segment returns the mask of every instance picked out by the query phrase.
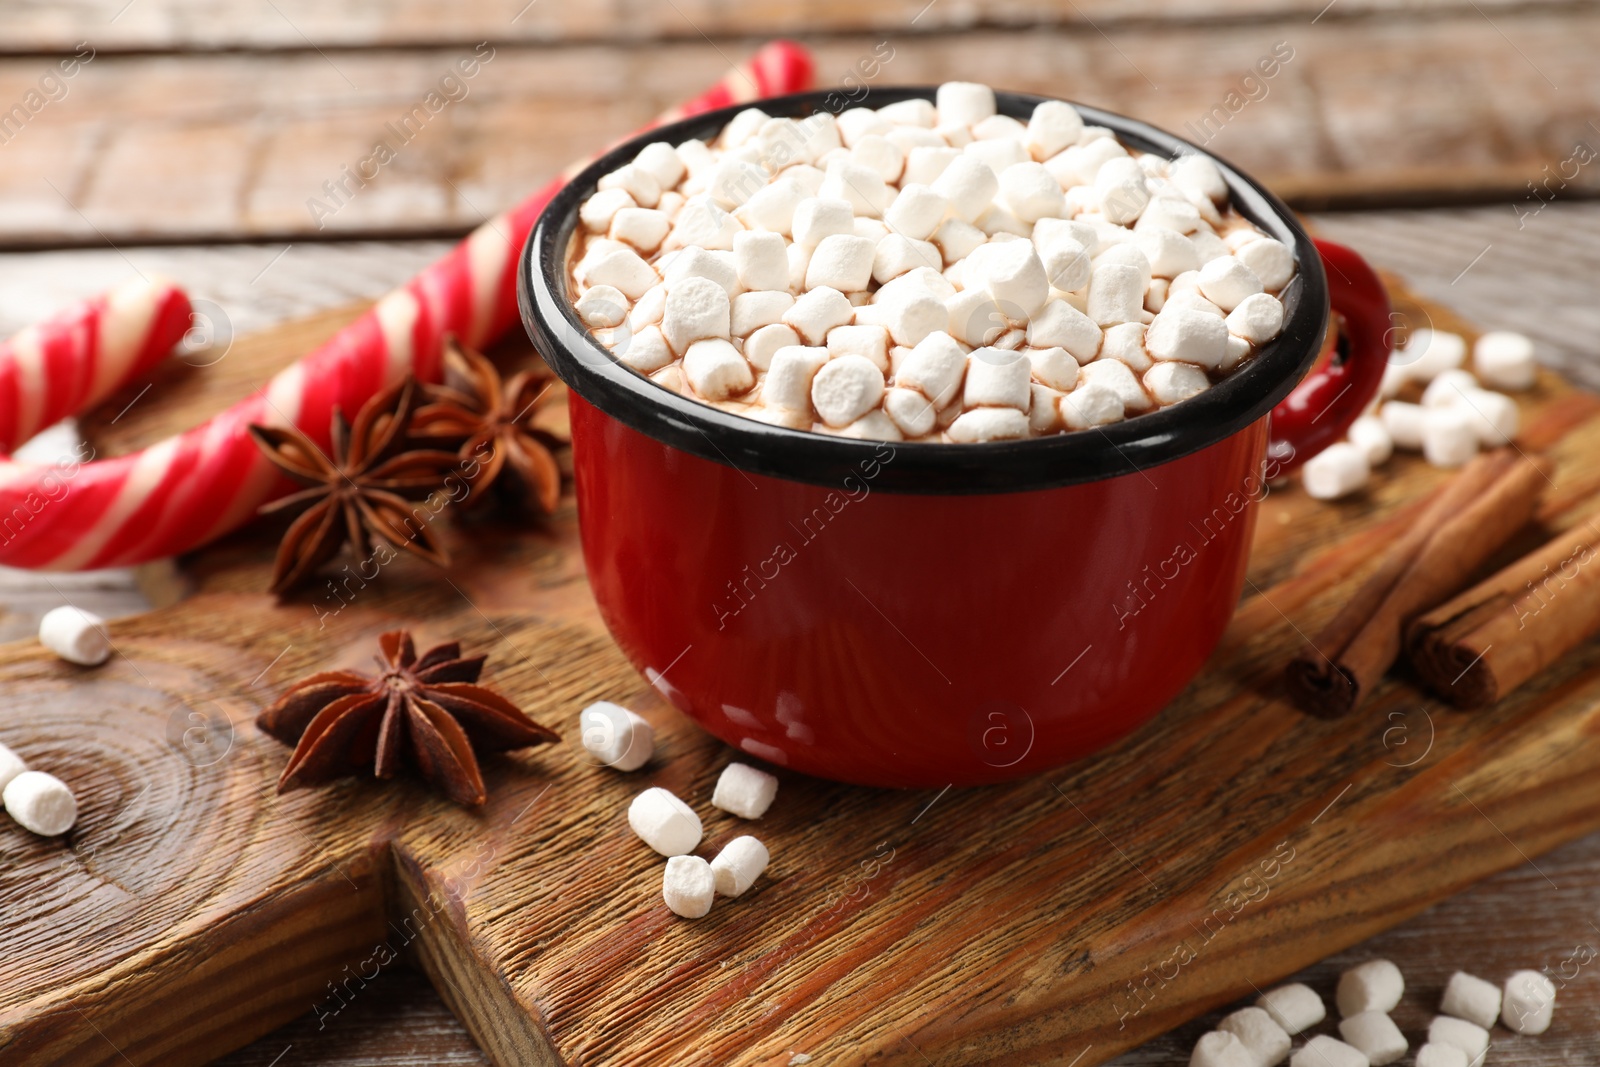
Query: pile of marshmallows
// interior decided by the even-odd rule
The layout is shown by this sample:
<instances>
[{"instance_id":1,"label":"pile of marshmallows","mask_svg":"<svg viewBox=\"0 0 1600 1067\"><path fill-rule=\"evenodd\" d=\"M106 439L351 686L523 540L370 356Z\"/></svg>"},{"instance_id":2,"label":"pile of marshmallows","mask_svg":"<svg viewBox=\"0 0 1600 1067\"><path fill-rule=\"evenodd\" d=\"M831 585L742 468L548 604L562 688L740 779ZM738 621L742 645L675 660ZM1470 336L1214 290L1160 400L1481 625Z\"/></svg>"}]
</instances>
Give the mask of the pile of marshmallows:
<instances>
[{"instance_id":1,"label":"pile of marshmallows","mask_svg":"<svg viewBox=\"0 0 1600 1067\"><path fill-rule=\"evenodd\" d=\"M8 748L0 744L0 803L16 822L34 834L54 836L68 832L76 822L78 804L70 788L58 778L44 772L29 770L24 761ZM61 606L47 612L41 621L39 637L42 644L62 658L76 664L87 666L99 665L108 659L112 650L106 624L100 617L72 606Z\"/></svg>"},{"instance_id":2,"label":"pile of marshmallows","mask_svg":"<svg viewBox=\"0 0 1600 1067\"><path fill-rule=\"evenodd\" d=\"M1472 349L1473 371L1466 370L1467 344L1460 335L1431 329L1413 330L1405 346L1392 354L1373 407L1351 424L1347 440L1330 446L1305 464L1301 474L1307 494L1318 499L1338 499L1365 486L1372 470L1386 462L1396 448L1420 451L1429 463L1444 468L1462 467L1482 449L1508 444L1517 433L1519 421L1516 402L1499 390L1525 391L1535 383L1536 367L1533 341L1519 333L1500 331L1483 334ZM1420 389L1420 403L1396 399L1403 391Z\"/></svg>"},{"instance_id":3,"label":"pile of marshmallows","mask_svg":"<svg viewBox=\"0 0 1600 1067\"><path fill-rule=\"evenodd\" d=\"M1405 987L1401 972L1391 961L1377 959L1343 972L1336 991L1342 1041L1326 1035L1314 1036L1290 1057L1291 1037L1322 1023L1327 1011L1319 995L1303 984L1286 985L1263 994L1255 1005L1230 1014L1197 1043L1190 1061L1191 1067L1274 1067L1289 1057L1290 1067L1377 1067L1398 1062L1408 1052L1408 1043L1389 1015L1399 1003ZM1551 1022L1556 990L1549 978L1539 972L1523 970L1510 975L1502 988L1464 972L1455 972L1445 988L1438 1015L1430 1023L1426 1041L1416 1054L1415 1067L1477 1067L1484 1062L1490 1039L1489 1030L1499 1018L1513 1033L1535 1035L1545 1033Z\"/></svg>"},{"instance_id":4,"label":"pile of marshmallows","mask_svg":"<svg viewBox=\"0 0 1600 1067\"><path fill-rule=\"evenodd\" d=\"M703 832L700 818L691 807L667 789L652 786L636 796L629 807L628 822L635 834L655 851L668 858L661 891L668 909L684 918L699 918L709 913L716 895L732 898L743 894L763 872L769 860L769 851L757 837L745 835L734 838L709 862L691 853L701 844ZM580 713L580 731L584 747L600 761L621 771L634 771L648 762L653 754L653 728L641 716L610 702L596 702ZM712 796L711 805L746 820L761 819L773 801L779 785L775 776L744 764L732 763L722 770Z\"/></svg>"},{"instance_id":5,"label":"pile of marshmallows","mask_svg":"<svg viewBox=\"0 0 1600 1067\"><path fill-rule=\"evenodd\" d=\"M573 273L576 311L619 360L664 386L730 411L784 426L870 439L972 442L1050 434L1108 424L1190 398L1235 368L1282 329L1284 309L1278 295L1295 274L1293 252L1229 209L1226 183L1212 160L1196 153L1173 160L1129 152L1107 128L1086 126L1075 108L1058 100L1039 104L1027 124L997 113L994 91L973 83L946 83L935 97L788 120L751 108L737 114L714 142L650 143L632 162L604 177L581 207Z\"/></svg>"}]
</instances>

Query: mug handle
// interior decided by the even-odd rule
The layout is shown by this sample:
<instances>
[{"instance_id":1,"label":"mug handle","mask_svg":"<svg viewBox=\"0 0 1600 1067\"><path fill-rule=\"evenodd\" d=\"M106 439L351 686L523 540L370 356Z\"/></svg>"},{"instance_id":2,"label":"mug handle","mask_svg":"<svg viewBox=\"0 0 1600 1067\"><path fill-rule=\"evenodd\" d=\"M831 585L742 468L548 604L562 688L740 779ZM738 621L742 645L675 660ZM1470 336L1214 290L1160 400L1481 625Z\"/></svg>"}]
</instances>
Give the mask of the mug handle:
<instances>
[{"instance_id":1,"label":"mug handle","mask_svg":"<svg viewBox=\"0 0 1600 1067\"><path fill-rule=\"evenodd\" d=\"M1342 437L1379 389L1389 354L1388 333L1391 327L1391 306L1385 290L1375 271L1351 248L1329 241L1314 239L1327 276L1331 310L1339 332L1333 351L1271 412L1268 457L1281 473L1288 473Z\"/></svg>"}]
</instances>

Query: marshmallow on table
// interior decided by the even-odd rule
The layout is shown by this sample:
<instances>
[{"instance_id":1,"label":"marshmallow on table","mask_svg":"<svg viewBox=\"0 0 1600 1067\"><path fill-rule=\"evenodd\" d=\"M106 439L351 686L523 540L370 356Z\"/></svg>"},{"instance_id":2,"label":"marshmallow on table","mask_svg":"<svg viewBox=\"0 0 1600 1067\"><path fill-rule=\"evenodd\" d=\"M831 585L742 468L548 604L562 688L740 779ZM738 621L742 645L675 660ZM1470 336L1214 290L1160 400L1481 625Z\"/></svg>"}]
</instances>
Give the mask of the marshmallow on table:
<instances>
[{"instance_id":1,"label":"marshmallow on table","mask_svg":"<svg viewBox=\"0 0 1600 1067\"><path fill-rule=\"evenodd\" d=\"M1214 1031L1201 1036L1193 1049L1189 1063L1191 1067L1257 1067L1257 1061L1253 1054L1235 1034L1224 1031Z\"/></svg>"},{"instance_id":2,"label":"marshmallow on table","mask_svg":"<svg viewBox=\"0 0 1600 1067\"><path fill-rule=\"evenodd\" d=\"M1364 414L1353 421L1347 433L1348 441L1361 451L1365 457L1370 468L1383 464L1392 456L1393 444L1388 431L1379 417Z\"/></svg>"},{"instance_id":3,"label":"marshmallow on table","mask_svg":"<svg viewBox=\"0 0 1600 1067\"><path fill-rule=\"evenodd\" d=\"M1338 499L1362 488L1367 482L1370 475L1369 461L1364 451L1352 443L1339 442L1329 446L1306 462L1302 468L1302 478L1306 493L1314 499L1325 500Z\"/></svg>"},{"instance_id":4,"label":"marshmallow on table","mask_svg":"<svg viewBox=\"0 0 1600 1067\"><path fill-rule=\"evenodd\" d=\"M1326 1035L1316 1035L1290 1058L1290 1067L1369 1067L1369 1061L1361 1051L1344 1042Z\"/></svg>"},{"instance_id":5,"label":"marshmallow on table","mask_svg":"<svg viewBox=\"0 0 1600 1067\"><path fill-rule=\"evenodd\" d=\"M1383 1011L1371 1010L1349 1016L1339 1023L1339 1031L1344 1041L1361 1052L1373 1067L1384 1067L1401 1059L1408 1049L1408 1043L1392 1019Z\"/></svg>"},{"instance_id":6,"label":"marshmallow on table","mask_svg":"<svg viewBox=\"0 0 1600 1067\"><path fill-rule=\"evenodd\" d=\"M1421 402L1424 407L1434 407L1447 406L1461 401L1468 392L1475 391L1479 388L1476 378L1468 371L1461 369L1453 369L1442 372L1428 383L1422 394Z\"/></svg>"},{"instance_id":7,"label":"marshmallow on table","mask_svg":"<svg viewBox=\"0 0 1600 1067\"><path fill-rule=\"evenodd\" d=\"M1517 434L1521 417L1514 400L1503 394L1487 390L1472 389L1461 396L1454 406L1459 410L1468 414L1481 444L1488 448L1508 444Z\"/></svg>"},{"instance_id":8,"label":"marshmallow on table","mask_svg":"<svg viewBox=\"0 0 1600 1067\"><path fill-rule=\"evenodd\" d=\"M630 710L610 702L600 701L590 705L580 713L580 734L584 748L605 764L623 771L633 771L647 763L653 755L653 729L647 721Z\"/></svg>"},{"instance_id":9,"label":"marshmallow on table","mask_svg":"<svg viewBox=\"0 0 1600 1067\"><path fill-rule=\"evenodd\" d=\"M1401 401L1390 400L1381 406L1378 417L1391 439L1394 447L1415 450L1422 448L1425 410L1419 405Z\"/></svg>"},{"instance_id":10,"label":"marshmallow on table","mask_svg":"<svg viewBox=\"0 0 1600 1067\"><path fill-rule=\"evenodd\" d=\"M1286 1059L1292 1046L1289 1035L1263 1008L1247 1007L1231 1013L1218 1023L1218 1030L1234 1034L1250 1053L1256 1067L1275 1067Z\"/></svg>"},{"instance_id":11,"label":"marshmallow on table","mask_svg":"<svg viewBox=\"0 0 1600 1067\"><path fill-rule=\"evenodd\" d=\"M1549 978L1537 971L1523 970L1515 973L1507 979L1504 985L1501 1018L1507 1028L1518 1034L1535 1035L1544 1033L1551 1023L1557 990Z\"/></svg>"},{"instance_id":12,"label":"marshmallow on table","mask_svg":"<svg viewBox=\"0 0 1600 1067\"><path fill-rule=\"evenodd\" d=\"M1440 1014L1431 1021L1428 1032L1428 1043L1453 1047L1463 1051L1470 1063L1478 1063L1487 1049L1490 1038L1488 1030L1469 1021Z\"/></svg>"},{"instance_id":13,"label":"marshmallow on table","mask_svg":"<svg viewBox=\"0 0 1600 1067\"><path fill-rule=\"evenodd\" d=\"M1325 1006L1320 996L1308 986L1300 983L1294 983L1270 990L1258 997L1257 1006L1263 1009L1290 1035L1298 1034L1322 1022L1326 1015Z\"/></svg>"},{"instance_id":14,"label":"marshmallow on table","mask_svg":"<svg viewBox=\"0 0 1600 1067\"><path fill-rule=\"evenodd\" d=\"M731 840L711 862L710 866L714 876L716 893L728 897L737 897L747 890L764 870L770 859L769 852L762 842L753 836L745 835Z\"/></svg>"},{"instance_id":15,"label":"marshmallow on table","mask_svg":"<svg viewBox=\"0 0 1600 1067\"><path fill-rule=\"evenodd\" d=\"M1473 365L1478 375L1485 383L1501 388L1519 390L1530 388L1536 380L1536 367L1533 342L1523 334L1507 331L1492 331L1481 336L1473 347Z\"/></svg>"},{"instance_id":16,"label":"marshmallow on table","mask_svg":"<svg viewBox=\"0 0 1600 1067\"><path fill-rule=\"evenodd\" d=\"M746 819L759 819L765 814L775 797L779 783L775 776L743 763L730 763L720 775L712 797L713 806Z\"/></svg>"},{"instance_id":17,"label":"marshmallow on table","mask_svg":"<svg viewBox=\"0 0 1600 1067\"><path fill-rule=\"evenodd\" d=\"M25 762L11 750L4 745L0 745L0 792L16 777L27 770Z\"/></svg>"},{"instance_id":18,"label":"marshmallow on table","mask_svg":"<svg viewBox=\"0 0 1600 1067\"><path fill-rule=\"evenodd\" d=\"M105 620L97 615L69 605L63 605L50 610L40 619L39 640L47 648L62 658L79 665L92 666L104 663L113 652Z\"/></svg>"},{"instance_id":19,"label":"marshmallow on table","mask_svg":"<svg viewBox=\"0 0 1600 1067\"><path fill-rule=\"evenodd\" d=\"M61 780L44 772L24 770L11 779L0 793L0 799L9 815L27 830L43 836L54 836L67 832L74 825L77 815L77 805L71 790Z\"/></svg>"},{"instance_id":20,"label":"marshmallow on table","mask_svg":"<svg viewBox=\"0 0 1600 1067\"><path fill-rule=\"evenodd\" d=\"M1489 982L1465 972L1457 971L1452 975L1447 984L1440 1003L1440 1013L1469 1021L1486 1029L1491 1028L1499 1017L1501 1006L1501 989Z\"/></svg>"},{"instance_id":21,"label":"marshmallow on table","mask_svg":"<svg viewBox=\"0 0 1600 1067\"><path fill-rule=\"evenodd\" d=\"M692 809L668 790L658 787L651 787L638 794L631 803L628 814L629 824L637 836L653 849L664 856L675 857L689 853L700 843L702 832L701 821Z\"/></svg>"},{"instance_id":22,"label":"marshmallow on table","mask_svg":"<svg viewBox=\"0 0 1600 1067\"><path fill-rule=\"evenodd\" d=\"M1425 460L1434 466L1452 468L1463 466L1478 453L1480 442L1477 419L1472 412L1461 406L1425 408L1422 423L1422 449Z\"/></svg>"},{"instance_id":23,"label":"marshmallow on table","mask_svg":"<svg viewBox=\"0 0 1600 1067\"><path fill-rule=\"evenodd\" d=\"M1415 1067L1469 1067L1469 1060L1465 1052L1458 1048L1448 1045L1430 1043L1425 1044L1418 1050L1415 1060Z\"/></svg>"},{"instance_id":24,"label":"marshmallow on table","mask_svg":"<svg viewBox=\"0 0 1600 1067\"><path fill-rule=\"evenodd\" d=\"M1336 1003L1343 1018L1371 1011L1388 1013L1398 1004L1405 988L1402 974L1396 965L1384 958L1365 962L1345 971L1340 977L1336 993Z\"/></svg>"},{"instance_id":25,"label":"marshmallow on table","mask_svg":"<svg viewBox=\"0 0 1600 1067\"><path fill-rule=\"evenodd\" d=\"M1465 361L1466 347L1464 339L1458 335L1429 328L1420 328L1411 332L1406 344L1399 352L1401 365L1405 367L1407 375L1411 380L1426 383L1445 371L1460 368Z\"/></svg>"},{"instance_id":26,"label":"marshmallow on table","mask_svg":"<svg viewBox=\"0 0 1600 1067\"><path fill-rule=\"evenodd\" d=\"M715 892L715 876L710 865L703 858L687 855L675 855L669 859L664 871L662 895L667 906L673 913L686 918L701 918L711 910Z\"/></svg>"},{"instance_id":27,"label":"marshmallow on table","mask_svg":"<svg viewBox=\"0 0 1600 1067\"><path fill-rule=\"evenodd\" d=\"M818 371L812 382L811 396L812 404L820 419L830 427L844 428L879 405L884 393L885 381L883 372L869 360L859 355L844 355L830 361Z\"/></svg>"}]
</instances>

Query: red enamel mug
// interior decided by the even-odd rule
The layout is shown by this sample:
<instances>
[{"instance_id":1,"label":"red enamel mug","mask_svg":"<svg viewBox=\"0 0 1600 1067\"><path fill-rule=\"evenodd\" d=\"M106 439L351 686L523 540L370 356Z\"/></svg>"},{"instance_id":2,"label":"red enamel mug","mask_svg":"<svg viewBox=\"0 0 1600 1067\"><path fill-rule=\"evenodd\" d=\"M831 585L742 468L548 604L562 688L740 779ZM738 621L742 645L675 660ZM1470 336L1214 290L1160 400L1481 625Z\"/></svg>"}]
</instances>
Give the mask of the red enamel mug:
<instances>
[{"instance_id":1,"label":"red enamel mug","mask_svg":"<svg viewBox=\"0 0 1600 1067\"><path fill-rule=\"evenodd\" d=\"M1241 593L1258 502L1268 485L1341 436L1375 392L1387 357L1388 300L1373 270L1348 248L1310 239L1283 203L1216 156L1236 209L1296 253L1297 275L1284 292L1284 331L1238 371L1183 403L1096 430L981 445L871 442L780 428L724 412L662 388L621 364L589 335L572 310L568 278L578 208L602 176L631 159L646 143L712 137L739 109L706 113L620 145L584 171L552 201L532 233L518 275L523 318L535 344L571 389L572 442L581 535L591 585L606 625L631 661L669 701L712 733L748 755L829 779L882 786L928 787L990 783L1054 768L1104 747L1148 721L1194 677L1224 631ZM1157 128L1096 109L1078 107L1086 123L1108 127L1128 146L1169 157L1201 150ZM827 106L828 94L810 93L760 103L770 115L800 117ZM1000 92L1000 111L1025 120L1042 98ZM933 96L932 88L873 90L874 102ZM1320 361L1332 303L1339 339Z\"/></svg>"}]
</instances>

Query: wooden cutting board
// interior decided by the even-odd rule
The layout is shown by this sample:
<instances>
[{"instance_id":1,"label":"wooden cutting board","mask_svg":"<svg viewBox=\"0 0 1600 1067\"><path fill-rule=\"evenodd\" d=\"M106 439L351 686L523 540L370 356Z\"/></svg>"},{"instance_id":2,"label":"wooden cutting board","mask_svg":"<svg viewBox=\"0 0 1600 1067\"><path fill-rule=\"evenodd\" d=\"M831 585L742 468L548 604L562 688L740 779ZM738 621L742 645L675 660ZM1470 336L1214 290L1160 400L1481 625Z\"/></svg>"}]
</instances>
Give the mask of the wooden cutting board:
<instances>
[{"instance_id":1,"label":"wooden cutting board","mask_svg":"<svg viewBox=\"0 0 1600 1067\"><path fill-rule=\"evenodd\" d=\"M1441 473L1399 456L1361 499L1323 505L1286 486L1263 501L1249 581L1235 623L1204 673L1152 723L1098 758L1006 787L902 793L840 786L783 773L778 802L755 830L773 851L771 868L749 893L694 922L674 918L659 901L662 860L629 833L624 808L646 784L667 786L703 814L706 855L751 826L709 807L712 784L732 753L659 701L607 637L585 585L570 502L545 526L457 525L448 533L460 562L445 574L401 559L377 580L278 604L264 594L272 547L269 530L237 537L182 562L187 599L112 626L118 655L99 670L69 667L27 641L0 648L0 741L73 784L82 806L78 827L64 839L42 840L0 823L0 1061L21 1064L201 1064L305 1012L331 1019L403 956L418 961L496 1064L788 1064L796 1052L830 1064L1091 1064L1396 923L1474 881L1600 826L1600 643L1585 647L1495 709L1455 713L1396 679L1347 722L1308 721L1278 699L1277 673L1299 639L1327 620ZM315 668L369 665L376 634L399 625L491 653L486 679L573 741L580 707L602 697L635 707L658 727L658 758L631 776L595 766L571 742L487 761L490 802L476 813L445 804L415 783L356 781L275 796L287 750L255 729L252 718L287 684ZM344 311L245 340L211 369L169 371L136 418L89 420L90 434L110 452L200 420L348 319ZM1525 399L1524 449L1549 448L1559 462L1544 516L1554 526L1594 483L1600 402L1546 378ZM1398 292L1402 325L1466 326Z\"/></svg>"}]
</instances>

